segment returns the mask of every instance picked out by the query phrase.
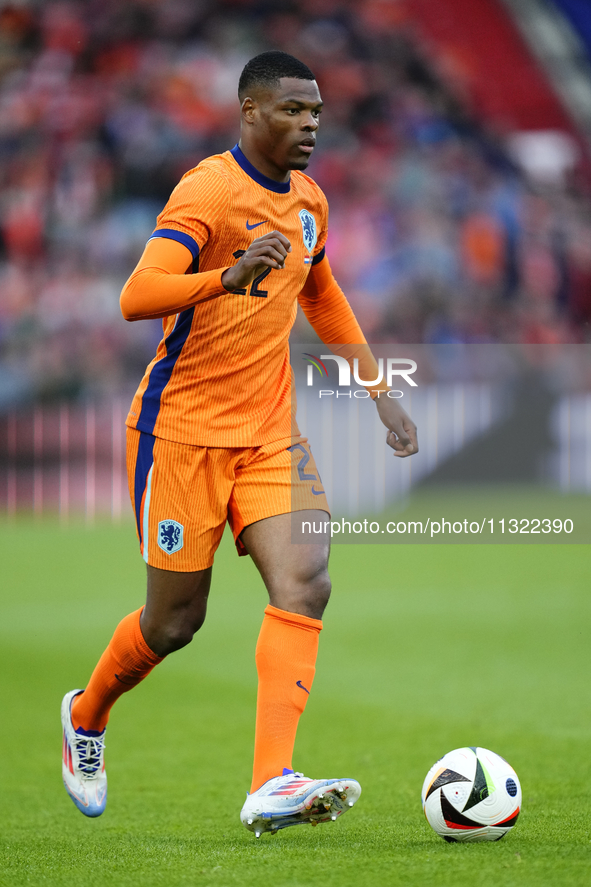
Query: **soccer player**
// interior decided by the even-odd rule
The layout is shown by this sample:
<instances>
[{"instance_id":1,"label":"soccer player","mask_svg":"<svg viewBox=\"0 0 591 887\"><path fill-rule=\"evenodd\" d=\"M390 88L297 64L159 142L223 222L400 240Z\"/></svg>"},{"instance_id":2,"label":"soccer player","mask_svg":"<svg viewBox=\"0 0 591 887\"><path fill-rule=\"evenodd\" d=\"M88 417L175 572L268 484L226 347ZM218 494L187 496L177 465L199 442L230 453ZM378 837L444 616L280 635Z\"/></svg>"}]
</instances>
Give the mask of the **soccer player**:
<instances>
[{"instance_id":1,"label":"soccer player","mask_svg":"<svg viewBox=\"0 0 591 887\"><path fill-rule=\"evenodd\" d=\"M376 365L346 298L333 278L325 251L328 209L322 190L304 173L314 149L322 103L314 76L307 66L283 52L265 52L248 62L240 77L241 139L231 151L207 158L183 177L157 221L157 226L120 297L125 319L163 318L163 338L135 396L127 419L129 484L141 550L147 566L147 604L122 619L85 688L68 692L62 703L64 785L78 809L87 816L99 816L105 810L107 786L104 765L104 737L110 710L120 695L137 685L164 657L189 643L204 621L214 558L227 519L239 553L252 556L270 595L256 649L258 681L253 778L240 820L257 835L304 822L316 823L336 818L358 799L362 788L353 778L309 780L291 768L297 725L312 688L322 615L329 597L328 541L291 543L292 512L300 512L302 520L325 520L330 510L308 445L292 419L292 384L288 340L299 303L321 339L329 346L349 346L349 360L357 353L367 379L377 378ZM396 456L407 456L418 451L415 426L383 384L368 386Z\"/></svg>"}]
</instances>

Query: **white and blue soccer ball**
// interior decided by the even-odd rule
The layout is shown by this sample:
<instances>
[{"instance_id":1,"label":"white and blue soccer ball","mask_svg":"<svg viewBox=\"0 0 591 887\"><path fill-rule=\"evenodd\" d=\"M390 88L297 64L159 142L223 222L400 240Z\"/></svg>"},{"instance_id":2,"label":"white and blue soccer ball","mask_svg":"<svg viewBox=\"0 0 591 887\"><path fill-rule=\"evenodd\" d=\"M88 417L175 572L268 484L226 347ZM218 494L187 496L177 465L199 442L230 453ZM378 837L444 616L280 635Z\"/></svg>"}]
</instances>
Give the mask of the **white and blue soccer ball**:
<instances>
[{"instance_id":1,"label":"white and blue soccer ball","mask_svg":"<svg viewBox=\"0 0 591 887\"><path fill-rule=\"evenodd\" d=\"M522 792L518 777L513 769L503 758L491 751L478 747L466 747L453 750L445 755L429 770L422 787L422 805L427 820L436 833L449 842L478 842L499 840L513 828L520 812L522 801Z\"/></svg>"}]
</instances>

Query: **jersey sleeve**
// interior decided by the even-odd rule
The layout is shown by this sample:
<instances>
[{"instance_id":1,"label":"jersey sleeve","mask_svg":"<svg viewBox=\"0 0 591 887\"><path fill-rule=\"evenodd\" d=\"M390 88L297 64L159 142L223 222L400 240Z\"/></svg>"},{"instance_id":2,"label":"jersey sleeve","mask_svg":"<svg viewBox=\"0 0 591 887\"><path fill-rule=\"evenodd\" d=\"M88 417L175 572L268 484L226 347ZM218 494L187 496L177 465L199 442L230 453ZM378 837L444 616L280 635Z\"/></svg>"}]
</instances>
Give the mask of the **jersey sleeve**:
<instances>
[{"instance_id":1,"label":"jersey sleeve","mask_svg":"<svg viewBox=\"0 0 591 887\"><path fill-rule=\"evenodd\" d=\"M320 338L334 353L345 357L352 367L357 359L361 377L365 379L378 378L379 374L377 364L350 305L333 275L323 247L322 251L323 259L311 268L306 282L298 298L299 303L313 328ZM373 399L381 391L389 389L387 384L383 381L366 387Z\"/></svg>"},{"instance_id":2,"label":"jersey sleeve","mask_svg":"<svg viewBox=\"0 0 591 887\"><path fill-rule=\"evenodd\" d=\"M190 249L171 238L149 240L136 268L124 286L120 299L120 305L124 318L129 321L165 317L176 314L197 303L228 294L221 282L224 268L197 273L187 273L192 266Z\"/></svg>"},{"instance_id":3,"label":"jersey sleeve","mask_svg":"<svg viewBox=\"0 0 591 887\"><path fill-rule=\"evenodd\" d=\"M224 219L229 201L229 187L224 177L212 169L205 167L198 167L186 174L175 188L163 210L157 218L157 224L151 238L168 238L182 243L192 254L194 260Z\"/></svg>"}]
</instances>

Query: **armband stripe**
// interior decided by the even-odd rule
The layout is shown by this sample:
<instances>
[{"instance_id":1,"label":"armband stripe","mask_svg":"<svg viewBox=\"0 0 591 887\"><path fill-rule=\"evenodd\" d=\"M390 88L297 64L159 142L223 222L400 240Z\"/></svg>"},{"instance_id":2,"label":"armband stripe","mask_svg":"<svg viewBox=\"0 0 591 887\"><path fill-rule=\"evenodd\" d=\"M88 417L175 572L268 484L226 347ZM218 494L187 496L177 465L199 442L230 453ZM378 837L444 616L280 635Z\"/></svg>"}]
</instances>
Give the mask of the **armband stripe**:
<instances>
[{"instance_id":1,"label":"armband stripe","mask_svg":"<svg viewBox=\"0 0 591 887\"><path fill-rule=\"evenodd\" d=\"M153 239L160 238L170 239L178 242L185 246L191 253L195 261L199 253L199 246L192 236L186 233L173 229L164 229L156 229L148 240L148 242Z\"/></svg>"},{"instance_id":2,"label":"armband stripe","mask_svg":"<svg viewBox=\"0 0 591 887\"><path fill-rule=\"evenodd\" d=\"M325 255L325 247L323 247L317 255L315 255L312 261L312 266L313 266L319 263L324 259Z\"/></svg>"}]
</instances>

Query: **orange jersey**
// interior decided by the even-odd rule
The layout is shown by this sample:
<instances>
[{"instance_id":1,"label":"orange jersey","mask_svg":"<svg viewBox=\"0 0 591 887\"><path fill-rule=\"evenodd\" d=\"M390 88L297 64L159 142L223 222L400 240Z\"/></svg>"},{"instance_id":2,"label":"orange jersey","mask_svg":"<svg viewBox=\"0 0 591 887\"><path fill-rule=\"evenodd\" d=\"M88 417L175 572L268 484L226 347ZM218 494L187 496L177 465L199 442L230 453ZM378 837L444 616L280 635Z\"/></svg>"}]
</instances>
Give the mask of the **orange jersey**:
<instances>
[{"instance_id":1,"label":"orange jersey","mask_svg":"<svg viewBox=\"0 0 591 887\"><path fill-rule=\"evenodd\" d=\"M289 358L288 337L296 316L297 300L313 264L323 258L329 210L322 190L304 173L294 170L287 184L271 180L254 168L237 146L233 150L206 159L183 177L160 216L153 237L166 237L184 244L194 257L193 272L221 271L234 264L255 238L277 229L286 236L292 245L283 270L269 270L257 277L247 289L227 293L219 284L215 295L163 319L163 338L135 396L126 424L162 438L191 445L217 447L253 447L292 436L291 405L292 376Z\"/></svg>"}]
</instances>

